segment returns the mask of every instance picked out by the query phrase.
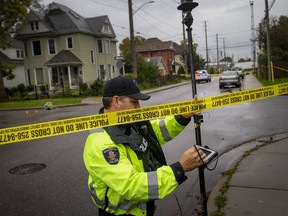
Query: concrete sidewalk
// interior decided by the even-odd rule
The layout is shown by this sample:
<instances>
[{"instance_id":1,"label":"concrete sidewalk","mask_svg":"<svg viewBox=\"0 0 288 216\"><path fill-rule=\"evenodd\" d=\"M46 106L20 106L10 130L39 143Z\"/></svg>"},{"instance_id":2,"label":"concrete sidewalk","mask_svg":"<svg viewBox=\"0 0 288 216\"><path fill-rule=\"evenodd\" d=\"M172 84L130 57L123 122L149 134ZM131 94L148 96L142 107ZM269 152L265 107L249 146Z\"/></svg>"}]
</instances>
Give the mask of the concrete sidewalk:
<instances>
[{"instance_id":1,"label":"concrete sidewalk","mask_svg":"<svg viewBox=\"0 0 288 216\"><path fill-rule=\"evenodd\" d=\"M207 206L209 215L214 215L210 213L217 211L223 213L227 216L242 216L246 215L257 216L275 215L280 216L288 215L288 137L287 133L283 138L276 141L268 141L265 145L260 147L253 151L249 155L244 157L232 168L236 168L234 174L233 172L230 182L229 178L224 176L213 189L209 197ZM215 197L219 196L227 197L226 205L218 210L214 203ZM228 191L221 193L219 190L225 182L228 183L229 187ZM213 214L217 216L222 214Z\"/></svg>"},{"instance_id":2,"label":"concrete sidewalk","mask_svg":"<svg viewBox=\"0 0 288 216\"><path fill-rule=\"evenodd\" d=\"M179 86L190 84L192 83L189 81L186 82L183 82L179 83L166 86L164 86L156 88L151 89L144 91L140 91L147 94L148 94L160 91L167 89L173 88ZM81 104L102 104L102 97L88 97L83 99L82 100Z\"/></svg>"}]
</instances>

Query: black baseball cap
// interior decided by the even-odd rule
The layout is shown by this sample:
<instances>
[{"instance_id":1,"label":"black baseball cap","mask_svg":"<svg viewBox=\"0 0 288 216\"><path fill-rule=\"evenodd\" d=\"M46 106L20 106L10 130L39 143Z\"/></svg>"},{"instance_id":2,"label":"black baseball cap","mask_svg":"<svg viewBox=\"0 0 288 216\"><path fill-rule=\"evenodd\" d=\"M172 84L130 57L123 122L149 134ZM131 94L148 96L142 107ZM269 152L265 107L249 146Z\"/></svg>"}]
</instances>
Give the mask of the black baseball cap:
<instances>
[{"instance_id":1,"label":"black baseball cap","mask_svg":"<svg viewBox=\"0 0 288 216\"><path fill-rule=\"evenodd\" d=\"M126 76L117 76L119 77L112 78L112 79L107 81L104 86L104 97L122 96L127 96L131 97L135 99L142 100L148 100L151 96L140 92L140 90L137 85L135 81L133 79Z\"/></svg>"}]
</instances>

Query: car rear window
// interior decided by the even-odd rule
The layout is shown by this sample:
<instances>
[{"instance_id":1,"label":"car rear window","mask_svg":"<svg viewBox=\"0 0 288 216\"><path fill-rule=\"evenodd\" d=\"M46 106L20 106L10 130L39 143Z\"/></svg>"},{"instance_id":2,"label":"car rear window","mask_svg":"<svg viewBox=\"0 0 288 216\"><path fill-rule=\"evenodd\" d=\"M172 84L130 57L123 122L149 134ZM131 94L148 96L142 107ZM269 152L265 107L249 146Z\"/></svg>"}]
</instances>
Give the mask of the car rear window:
<instances>
[{"instance_id":1,"label":"car rear window","mask_svg":"<svg viewBox=\"0 0 288 216\"><path fill-rule=\"evenodd\" d=\"M237 72L235 71L225 71L221 74L224 75L237 75Z\"/></svg>"}]
</instances>

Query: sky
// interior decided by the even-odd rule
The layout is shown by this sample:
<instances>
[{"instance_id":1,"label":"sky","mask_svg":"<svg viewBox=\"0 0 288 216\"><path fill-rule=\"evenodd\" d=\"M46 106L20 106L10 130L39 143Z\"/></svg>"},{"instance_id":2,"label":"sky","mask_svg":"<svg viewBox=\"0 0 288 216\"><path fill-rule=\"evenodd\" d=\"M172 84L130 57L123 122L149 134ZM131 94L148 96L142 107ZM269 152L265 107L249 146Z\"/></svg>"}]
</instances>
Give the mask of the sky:
<instances>
[{"instance_id":1,"label":"sky","mask_svg":"<svg viewBox=\"0 0 288 216\"><path fill-rule=\"evenodd\" d=\"M206 23L208 51L208 56L211 61L216 61L217 57L217 39L216 35L218 35L218 41L219 59L224 58L224 53L237 61L241 58L251 58L252 14L252 7L254 16L254 27L255 31L265 15L265 0L195 0L193 1L199 3L198 7L192 10L192 15L194 19L192 26L192 37L194 42L198 44L197 52L206 60L205 21ZM176 9L180 4L180 0L156 0L152 3L146 3L150 0L132 0L134 13L133 18L135 36L139 35L145 38L157 38L163 41L172 41L179 44L183 37L182 12ZM117 47L121 43L123 39L130 36L129 29L128 6L128 0L46 0L42 0L41 3L47 5L52 2L56 2L67 6L85 18L107 15L112 25L117 37L118 42ZM288 16L288 0L268 0L268 5L273 7L269 10L270 18L274 16L278 17L282 15ZM253 8L249 3L253 1ZM184 31L187 39L186 29Z\"/></svg>"}]
</instances>

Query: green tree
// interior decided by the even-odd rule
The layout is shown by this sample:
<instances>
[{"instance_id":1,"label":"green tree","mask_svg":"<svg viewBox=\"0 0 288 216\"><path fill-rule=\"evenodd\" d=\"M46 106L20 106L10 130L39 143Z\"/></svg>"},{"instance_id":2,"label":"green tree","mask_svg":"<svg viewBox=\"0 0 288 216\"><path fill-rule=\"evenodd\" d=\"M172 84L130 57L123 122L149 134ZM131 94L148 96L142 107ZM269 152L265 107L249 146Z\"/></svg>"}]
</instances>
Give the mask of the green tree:
<instances>
[{"instance_id":1,"label":"green tree","mask_svg":"<svg viewBox=\"0 0 288 216\"><path fill-rule=\"evenodd\" d=\"M13 38L12 36L16 29L19 24L24 21L28 14L28 9L35 9L40 10L45 7L38 2L43 0L1 0L0 15L0 48L3 49L10 47L12 42ZM9 79L14 78L12 73L13 69L13 65L9 65L0 63L0 101L4 101L8 99L5 89L3 78L6 77Z\"/></svg>"},{"instance_id":2,"label":"green tree","mask_svg":"<svg viewBox=\"0 0 288 216\"><path fill-rule=\"evenodd\" d=\"M0 30L0 48L4 49L10 46L11 46L12 38L11 34L16 24L23 21L27 15L27 9L30 5L31 4L31 0L25 0L21 1L13 0L5 0L1 2L0 13L0 21L1 25ZM8 98L5 90L3 78L5 77L7 73L7 69L3 63L0 63L0 101L6 101ZM11 74L11 69L9 73Z\"/></svg>"},{"instance_id":3,"label":"green tree","mask_svg":"<svg viewBox=\"0 0 288 216\"><path fill-rule=\"evenodd\" d=\"M199 53L197 53L198 44L197 43L193 43L192 46L194 69L194 70L203 69L205 66L206 61L202 57ZM187 47L187 51L186 52L182 54L181 58L180 58L182 63L185 65L185 55L187 55L188 70L187 70L189 74L190 72L190 59L188 51L188 40L183 40L180 42L182 46Z\"/></svg>"},{"instance_id":4,"label":"green tree","mask_svg":"<svg viewBox=\"0 0 288 216\"><path fill-rule=\"evenodd\" d=\"M131 73L132 71L131 56L130 41L131 40L127 37L122 40L122 43L119 44L120 55L124 56L125 62L125 72L127 73ZM135 39L135 45L139 45L140 44L145 40L146 40L145 38L140 36L137 36L133 39ZM138 56L137 58L137 66L138 64Z\"/></svg>"},{"instance_id":5,"label":"green tree","mask_svg":"<svg viewBox=\"0 0 288 216\"><path fill-rule=\"evenodd\" d=\"M270 22L270 40L272 57L272 61L284 61L288 60L288 36L287 32L288 26L288 17L286 16L280 16L279 18L275 17L271 17ZM259 48L262 52L262 54L258 57L260 63L267 63L267 47L266 32L264 18L259 24L257 31L257 36L258 40Z\"/></svg>"},{"instance_id":6,"label":"green tree","mask_svg":"<svg viewBox=\"0 0 288 216\"><path fill-rule=\"evenodd\" d=\"M229 62L229 63L233 62L232 58L230 57L226 57L220 60L221 61Z\"/></svg>"},{"instance_id":7,"label":"green tree","mask_svg":"<svg viewBox=\"0 0 288 216\"><path fill-rule=\"evenodd\" d=\"M142 58L138 58L137 63L137 69L138 73L137 80L139 83L156 83L158 80L159 76L160 76L158 67L155 65L151 63L147 62Z\"/></svg>"},{"instance_id":8,"label":"green tree","mask_svg":"<svg viewBox=\"0 0 288 216\"><path fill-rule=\"evenodd\" d=\"M137 82L139 82L139 84L148 83L155 83L158 79L159 75L159 71L158 67L150 63L145 61L141 56L136 56L137 60L137 72L138 70L137 78ZM123 39L121 44L119 45L120 55L124 56L125 62L125 72L128 73L132 73L131 56L130 44L130 40L128 37ZM139 45L143 43L146 39L140 36L136 36L135 39L135 45Z\"/></svg>"}]
</instances>

